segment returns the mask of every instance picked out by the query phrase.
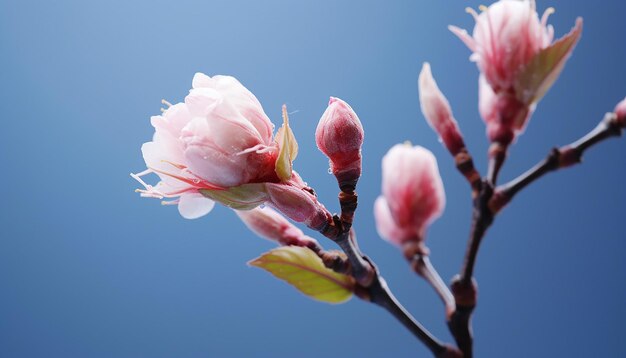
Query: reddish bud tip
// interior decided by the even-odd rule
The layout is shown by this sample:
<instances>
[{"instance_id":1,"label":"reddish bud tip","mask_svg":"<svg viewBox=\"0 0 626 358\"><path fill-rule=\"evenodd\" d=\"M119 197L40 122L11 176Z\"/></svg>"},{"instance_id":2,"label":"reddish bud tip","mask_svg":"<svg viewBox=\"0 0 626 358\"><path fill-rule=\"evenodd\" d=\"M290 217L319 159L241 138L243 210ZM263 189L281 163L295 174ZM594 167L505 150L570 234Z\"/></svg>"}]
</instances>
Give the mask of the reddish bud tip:
<instances>
[{"instance_id":1,"label":"reddish bud tip","mask_svg":"<svg viewBox=\"0 0 626 358\"><path fill-rule=\"evenodd\" d=\"M349 185L354 187L361 174L361 148L364 137L364 131L358 116L346 102L338 98L330 97L329 104L326 110L322 116L316 130L316 142L319 149L329 158L331 171L336 177L339 182L340 186Z\"/></svg>"},{"instance_id":2,"label":"reddish bud tip","mask_svg":"<svg viewBox=\"0 0 626 358\"><path fill-rule=\"evenodd\" d=\"M461 134L457 122L453 116L449 102L439 88L431 73L430 64L424 63L418 82L421 109L427 121L433 130L438 133L443 143L453 156L459 153L465 146L462 135Z\"/></svg>"}]
</instances>

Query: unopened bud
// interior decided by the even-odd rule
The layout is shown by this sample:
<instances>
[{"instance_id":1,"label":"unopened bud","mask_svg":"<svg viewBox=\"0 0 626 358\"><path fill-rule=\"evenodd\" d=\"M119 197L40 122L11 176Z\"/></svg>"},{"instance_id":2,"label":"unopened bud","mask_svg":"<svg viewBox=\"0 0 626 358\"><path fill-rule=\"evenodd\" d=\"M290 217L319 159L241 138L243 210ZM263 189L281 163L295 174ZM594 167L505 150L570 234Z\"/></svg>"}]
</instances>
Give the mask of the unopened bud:
<instances>
[{"instance_id":1,"label":"unopened bud","mask_svg":"<svg viewBox=\"0 0 626 358\"><path fill-rule=\"evenodd\" d=\"M284 183L267 183L266 188L269 198L267 203L287 217L296 222L300 222L317 231L323 230L332 219L332 215L328 211L317 199L310 189L305 186L295 171L291 179Z\"/></svg>"},{"instance_id":2,"label":"unopened bud","mask_svg":"<svg viewBox=\"0 0 626 358\"><path fill-rule=\"evenodd\" d=\"M364 137L364 132L359 118L349 105L344 101L335 97L331 97L327 108L320 120L316 130L316 142L318 147L329 159L331 172L335 175L342 190L349 191L353 190L361 174L361 148Z\"/></svg>"},{"instance_id":3,"label":"unopened bud","mask_svg":"<svg viewBox=\"0 0 626 358\"><path fill-rule=\"evenodd\" d=\"M391 148L383 159L382 188L383 195L376 200L374 212L378 231L382 237L399 246L412 242L421 243L424 239L424 235L427 228L433 221L441 215L445 205L445 193L435 157L432 153L423 147L406 144L398 144Z\"/></svg>"},{"instance_id":4,"label":"unopened bud","mask_svg":"<svg viewBox=\"0 0 626 358\"><path fill-rule=\"evenodd\" d=\"M250 210L235 210L235 212L248 228L259 236L266 239L277 242L282 245L292 245L310 248L318 252L321 248L316 240L305 235L301 230L291 223L279 213L269 207L261 208L258 207Z\"/></svg>"},{"instance_id":5,"label":"unopened bud","mask_svg":"<svg viewBox=\"0 0 626 358\"><path fill-rule=\"evenodd\" d=\"M453 115L449 102L439 88L432 75L429 63L424 63L423 67L418 79L420 103L422 112L431 128L440 136L440 139L453 156L457 155L465 146L458 124Z\"/></svg>"},{"instance_id":6,"label":"unopened bud","mask_svg":"<svg viewBox=\"0 0 626 358\"><path fill-rule=\"evenodd\" d=\"M621 127L626 127L626 98L623 98L625 99L618 103L615 109L615 113L617 116L617 120Z\"/></svg>"}]
</instances>

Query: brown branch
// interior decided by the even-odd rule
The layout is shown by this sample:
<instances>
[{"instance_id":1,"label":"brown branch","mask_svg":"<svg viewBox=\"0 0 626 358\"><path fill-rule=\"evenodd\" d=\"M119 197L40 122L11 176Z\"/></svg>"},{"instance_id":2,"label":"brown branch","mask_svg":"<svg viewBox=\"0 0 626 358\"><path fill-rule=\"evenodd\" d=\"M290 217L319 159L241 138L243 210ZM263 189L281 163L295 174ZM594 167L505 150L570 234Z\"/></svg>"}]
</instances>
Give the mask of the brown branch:
<instances>
[{"instance_id":1,"label":"brown branch","mask_svg":"<svg viewBox=\"0 0 626 358\"><path fill-rule=\"evenodd\" d=\"M455 348L441 342L408 313L405 308L401 305L393 295L387 285L386 281L378 273L368 290L369 298L374 303L384 308L398 320L408 329L421 341L422 341L433 354L436 358L463 358L462 354Z\"/></svg>"},{"instance_id":2,"label":"brown branch","mask_svg":"<svg viewBox=\"0 0 626 358\"><path fill-rule=\"evenodd\" d=\"M455 300L451 292L446 285L435 268L430 261L428 255L421 253L416 253L411 257L407 258L414 272L421 276L425 281L431 285L442 301L445 307L446 319L449 320L450 316L454 313L456 305Z\"/></svg>"},{"instance_id":3,"label":"brown branch","mask_svg":"<svg viewBox=\"0 0 626 358\"><path fill-rule=\"evenodd\" d=\"M460 275L454 278L451 287L456 304L456 311L451 315L448 325L455 339L465 358L472 358L472 344L471 317L477 301L477 287L473 274L476 258L480 244L487 230L493 222L495 215L521 190L547 173L579 163L585 151L592 146L608 138L621 135L625 124L620 121L614 113L608 113L604 118L594 129L577 141L561 148L554 148L545 159L526 172L510 182L494 189L500 169L506 157L506 148L494 146L490 149L490 163L487 179L483 181L478 195L474 201L473 219L468 246Z\"/></svg>"},{"instance_id":4,"label":"brown branch","mask_svg":"<svg viewBox=\"0 0 626 358\"><path fill-rule=\"evenodd\" d=\"M587 134L578 140L568 145L558 148L554 148L545 159L526 172L510 182L498 187L497 188L494 195L489 204L491 211L497 213L520 191L547 173L571 166L580 163L583 155L586 150L592 146L608 138L621 136L624 128L624 123L619 121L614 113L607 113L602 121L592 130Z\"/></svg>"},{"instance_id":5,"label":"brown branch","mask_svg":"<svg viewBox=\"0 0 626 358\"><path fill-rule=\"evenodd\" d=\"M454 157L457 170L463 175L470 185L474 194L475 197L480 190L481 184L481 176L474 166L473 159L466 147L463 147Z\"/></svg>"}]
</instances>

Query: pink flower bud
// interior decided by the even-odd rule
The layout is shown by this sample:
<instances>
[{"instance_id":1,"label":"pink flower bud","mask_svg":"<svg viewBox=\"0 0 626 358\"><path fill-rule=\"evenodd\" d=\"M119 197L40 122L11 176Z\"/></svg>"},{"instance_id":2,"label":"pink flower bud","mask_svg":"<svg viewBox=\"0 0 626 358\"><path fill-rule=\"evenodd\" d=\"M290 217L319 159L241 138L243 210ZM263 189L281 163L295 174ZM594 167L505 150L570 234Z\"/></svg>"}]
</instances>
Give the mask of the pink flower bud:
<instances>
[{"instance_id":1,"label":"pink flower bud","mask_svg":"<svg viewBox=\"0 0 626 358\"><path fill-rule=\"evenodd\" d=\"M577 19L575 27L566 35L554 42L554 28L547 24L548 16L555 11L551 8L547 9L540 19L536 9L535 0L499 0L478 14L469 8L476 22L472 36L458 27L450 26L450 30L458 36L473 52L471 60L476 62L486 83L494 94L494 99L486 100L486 88L482 88L481 112L485 113L489 112L489 116L482 115L487 123L496 123L488 130L490 139L500 138L505 146L514 141L516 135L522 132L536 104L548 90L561 73L567 60L575 47L582 33L582 19ZM505 109L506 113L495 114L496 109ZM495 117L501 118L494 122Z\"/></svg>"},{"instance_id":2,"label":"pink flower bud","mask_svg":"<svg viewBox=\"0 0 626 358\"><path fill-rule=\"evenodd\" d=\"M391 148L382 160L382 189L383 195L376 200L374 212L378 231L381 236L395 244L400 245L410 242L418 242L423 241L426 228L437 218L441 215L445 206L445 193L435 157L431 152L424 148L419 146L414 147L409 144L398 144Z\"/></svg>"},{"instance_id":3,"label":"pink flower bud","mask_svg":"<svg viewBox=\"0 0 626 358\"><path fill-rule=\"evenodd\" d=\"M625 99L620 102L619 102L615 109L615 114L617 115L617 119L619 123L622 127L626 126L626 98L623 98Z\"/></svg>"},{"instance_id":4,"label":"pink flower bud","mask_svg":"<svg viewBox=\"0 0 626 358\"><path fill-rule=\"evenodd\" d=\"M428 123L439 135L441 140L452 155L458 154L465 146L464 142L456 121L453 115L448 101L438 87L432 75L429 63L424 63L418 82L421 109Z\"/></svg>"},{"instance_id":5,"label":"pink flower bud","mask_svg":"<svg viewBox=\"0 0 626 358\"><path fill-rule=\"evenodd\" d=\"M233 77L225 76L209 77L198 72L193 78L193 88L183 103L172 105L163 101L169 108L164 110L162 115L151 117L155 132L152 142L144 143L142 150L148 170L133 176L146 188L138 191L145 197L174 198L163 204L178 204L180 213L187 218L195 218L210 212L214 202L207 197L229 199L228 204L241 199L249 205L259 205L263 193L254 193L252 189L257 188L265 190L263 186L250 186L232 193L230 189L253 183L280 182L275 169L280 146L272 137L273 125L254 95ZM162 181L155 186L147 185L140 177L155 172ZM206 195L210 190L224 194Z\"/></svg>"},{"instance_id":6,"label":"pink flower bud","mask_svg":"<svg viewBox=\"0 0 626 358\"><path fill-rule=\"evenodd\" d=\"M320 120L316 130L316 142L319 149L329 158L330 166L332 172L336 177L341 187L345 185L350 185L354 187L361 174L361 148L364 136L364 132L360 121L356 114L348 104L342 100L334 97L331 97L327 108Z\"/></svg>"},{"instance_id":7,"label":"pink flower bud","mask_svg":"<svg viewBox=\"0 0 626 358\"><path fill-rule=\"evenodd\" d=\"M265 185L269 197L267 204L271 206L295 222L300 222L317 231L322 230L328 223L332 217L330 213L317 199L312 190L308 188L296 172L293 172L292 178L287 183L268 183Z\"/></svg>"},{"instance_id":8,"label":"pink flower bud","mask_svg":"<svg viewBox=\"0 0 626 358\"><path fill-rule=\"evenodd\" d=\"M306 247L313 249L321 248L316 240L306 235L298 228L292 224L279 213L269 207L261 208L257 208L245 211L234 210L235 212L248 228L259 236L269 240L274 241L282 245L292 245Z\"/></svg>"}]
</instances>

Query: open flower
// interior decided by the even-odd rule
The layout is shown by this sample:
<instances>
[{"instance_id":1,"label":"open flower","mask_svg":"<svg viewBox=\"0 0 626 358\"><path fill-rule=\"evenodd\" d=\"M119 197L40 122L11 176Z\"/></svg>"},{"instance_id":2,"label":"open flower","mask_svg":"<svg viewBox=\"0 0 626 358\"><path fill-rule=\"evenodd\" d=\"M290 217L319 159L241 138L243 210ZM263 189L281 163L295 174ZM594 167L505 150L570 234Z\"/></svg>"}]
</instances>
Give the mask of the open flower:
<instances>
[{"instance_id":1,"label":"open flower","mask_svg":"<svg viewBox=\"0 0 626 358\"><path fill-rule=\"evenodd\" d=\"M272 134L274 127L255 96L233 77L225 76L209 77L198 72L193 79L192 87L184 102L172 105L164 101L169 107L161 115L152 117L151 122L155 129L153 140L142 145L142 151L148 170L132 176L145 187L139 191L143 197L172 198L163 204L177 204L181 215L186 218L196 218L208 213L216 201L238 209L249 209L266 202L269 198L265 183L288 183L292 175L291 164L297 153L297 144L289 127L285 109L283 109L285 122L274 138ZM146 183L140 177L150 173L156 173L161 180L155 187Z\"/></svg>"},{"instance_id":2,"label":"open flower","mask_svg":"<svg viewBox=\"0 0 626 358\"><path fill-rule=\"evenodd\" d=\"M466 31L451 25L450 30L458 36L473 52L471 59L476 62L481 72L482 81L490 86L494 98L485 95L481 96L481 108L490 115L483 118L487 124L490 141L509 145L524 129L535 105L547 91L558 77L579 39L582 32L582 19L578 18L571 32L554 42L554 28L547 24L548 16L555 11L549 7L539 19L534 0L500 0L488 7L483 7L480 14L468 9L477 21L471 37ZM487 89L482 87L481 92L486 94ZM492 109L485 109L491 105ZM502 107L505 111L499 112Z\"/></svg>"},{"instance_id":3,"label":"open flower","mask_svg":"<svg viewBox=\"0 0 626 358\"><path fill-rule=\"evenodd\" d=\"M376 200L374 210L377 229L382 237L397 245L403 245L409 243L423 243L426 228L437 218L441 215L445 206L445 193L435 157L432 153L423 147L406 144L398 144L391 148L382 161L382 189L383 195Z\"/></svg>"}]
</instances>

